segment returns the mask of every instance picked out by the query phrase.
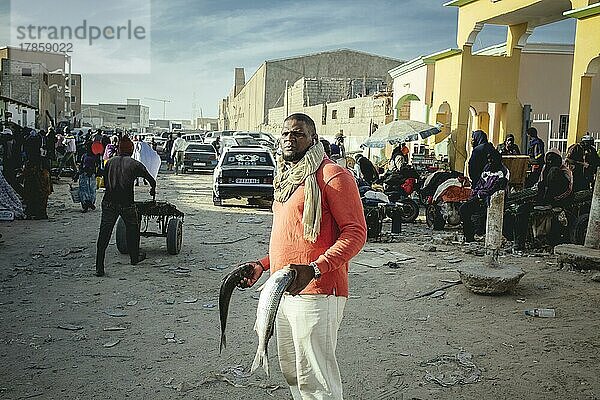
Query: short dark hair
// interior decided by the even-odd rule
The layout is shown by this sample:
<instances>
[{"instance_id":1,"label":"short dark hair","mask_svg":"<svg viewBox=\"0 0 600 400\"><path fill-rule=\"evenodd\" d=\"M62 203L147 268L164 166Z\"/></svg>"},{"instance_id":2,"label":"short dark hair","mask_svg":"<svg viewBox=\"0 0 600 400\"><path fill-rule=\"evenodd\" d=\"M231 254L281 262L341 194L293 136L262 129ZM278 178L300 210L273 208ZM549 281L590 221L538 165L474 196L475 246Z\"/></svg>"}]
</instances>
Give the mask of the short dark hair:
<instances>
[{"instance_id":1,"label":"short dark hair","mask_svg":"<svg viewBox=\"0 0 600 400\"><path fill-rule=\"evenodd\" d=\"M294 113L285 118L284 122L291 120L295 120L297 121L304 122L307 127L309 131L308 133L312 136L316 136L317 135L315 122L308 115L301 113Z\"/></svg>"},{"instance_id":2,"label":"short dark hair","mask_svg":"<svg viewBox=\"0 0 600 400\"><path fill-rule=\"evenodd\" d=\"M526 130L527 135L528 135L532 137L536 137L538 136L538 132L536 128L534 127L531 127Z\"/></svg>"},{"instance_id":3,"label":"short dark hair","mask_svg":"<svg viewBox=\"0 0 600 400\"><path fill-rule=\"evenodd\" d=\"M323 145L324 149L325 152L328 157L331 157L332 154L331 149L331 145L329 141L325 139L320 139L320 141Z\"/></svg>"}]
</instances>

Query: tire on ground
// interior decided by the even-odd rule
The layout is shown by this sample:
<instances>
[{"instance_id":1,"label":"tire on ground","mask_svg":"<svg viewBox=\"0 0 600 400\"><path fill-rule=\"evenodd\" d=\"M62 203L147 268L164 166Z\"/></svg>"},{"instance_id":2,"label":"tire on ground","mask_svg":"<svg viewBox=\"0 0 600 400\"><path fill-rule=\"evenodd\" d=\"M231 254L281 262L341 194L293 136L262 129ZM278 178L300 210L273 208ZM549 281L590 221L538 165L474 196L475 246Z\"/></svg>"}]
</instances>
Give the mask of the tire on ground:
<instances>
[{"instance_id":1,"label":"tire on ground","mask_svg":"<svg viewBox=\"0 0 600 400\"><path fill-rule=\"evenodd\" d=\"M426 207L426 221L428 226L434 230L443 230L446 222L445 221L439 207L433 204Z\"/></svg>"},{"instance_id":2,"label":"tire on ground","mask_svg":"<svg viewBox=\"0 0 600 400\"><path fill-rule=\"evenodd\" d=\"M398 203L402 203L402 209L401 218L402 222L407 223L414 222L418 218L419 214L419 207L417 203L411 199L406 199Z\"/></svg>"},{"instance_id":3,"label":"tire on ground","mask_svg":"<svg viewBox=\"0 0 600 400\"><path fill-rule=\"evenodd\" d=\"M118 217L116 228L116 243L118 251L122 254L128 254L127 242L126 235L126 226L124 220L120 217Z\"/></svg>"},{"instance_id":4,"label":"tire on ground","mask_svg":"<svg viewBox=\"0 0 600 400\"><path fill-rule=\"evenodd\" d=\"M178 218L171 218L168 223L167 228L167 250L169 254L174 255L179 254L181 248L183 232L183 228L182 221Z\"/></svg>"}]
</instances>

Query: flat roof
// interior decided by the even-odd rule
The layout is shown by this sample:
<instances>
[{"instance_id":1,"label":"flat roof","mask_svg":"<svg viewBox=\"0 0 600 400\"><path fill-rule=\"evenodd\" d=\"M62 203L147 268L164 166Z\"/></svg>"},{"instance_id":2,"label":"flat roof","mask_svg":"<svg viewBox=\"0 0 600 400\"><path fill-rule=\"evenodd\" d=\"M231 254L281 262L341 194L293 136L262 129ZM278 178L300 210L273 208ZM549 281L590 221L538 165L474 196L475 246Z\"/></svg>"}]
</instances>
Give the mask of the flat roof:
<instances>
[{"instance_id":1,"label":"flat roof","mask_svg":"<svg viewBox=\"0 0 600 400\"><path fill-rule=\"evenodd\" d=\"M34 109L38 109L38 108L34 106L27 103L4 96L0 96L0 99L5 101L8 102L14 103L19 105Z\"/></svg>"}]
</instances>

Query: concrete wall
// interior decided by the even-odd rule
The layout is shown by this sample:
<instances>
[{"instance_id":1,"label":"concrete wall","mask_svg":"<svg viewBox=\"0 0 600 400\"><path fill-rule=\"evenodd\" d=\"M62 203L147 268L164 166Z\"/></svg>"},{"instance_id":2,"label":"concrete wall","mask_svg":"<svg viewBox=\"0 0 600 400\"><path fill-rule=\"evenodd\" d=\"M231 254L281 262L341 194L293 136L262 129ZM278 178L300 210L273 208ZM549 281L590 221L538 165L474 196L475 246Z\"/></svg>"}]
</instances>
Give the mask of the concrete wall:
<instances>
[{"instance_id":1,"label":"concrete wall","mask_svg":"<svg viewBox=\"0 0 600 400\"><path fill-rule=\"evenodd\" d=\"M48 71L53 72L60 69L62 71L67 72L69 71L64 71L66 67L66 59L65 55L58 53L53 53L33 51L23 51L17 48L11 47L0 49L0 58L8 58L24 62L35 63L42 64Z\"/></svg>"},{"instance_id":2,"label":"concrete wall","mask_svg":"<svg viewBox=\"0 0 600 400\"><path fill-rule=\"evenodd\" d=\"M226 103L226 112L227 118L224 122L224 127L228 129L243 130L255 130L265 124L266 115L265 102L265 90L266 72L267 66L263 63L255 73L248 81L235 97L229 96Z\"/></svg>"},{"instance_id":3,"label":"concrete wall","mask_svg":"<svg viewBox=\"0 0 600 400\"><path fill-rule=\"evenodd\" d=\"M30 107L27 107L13 103L9 102L6 105L6 110L12 114L12 117L8 119L22 127L35 128L36 126L36 110Z\"/></svg>"},{"instance_id":4,"label":"concrete wall","mask_svg":"<svg viewBox=\"0 0 600 400\"><path fill-rule=\"evenodd\" d=\"M381 126L392 119L392 96L370 96L345 100L338 102L289 109L287 115L297 112L301 112L310 116L315 122L319 136L333 142L335 135L341 132L346 136L345 144L348 151L359 150L360 145L369 135L371 123ZM271 122L265 129L272 133L280 133L286 113L285 106L269 109L268 117ZM354 116L350 117L350 108L354 108ZM333 119L332 114L336 110L337 118Z\"/></svg>"},{"instance_id":5,"label":"concrete wall","mask_svg":"<svg viewBox=\"0 0 600 400\"><path fill-rule=\"evenodd\" d=\"M71 96L74 97L75 101L72 101L71 108L74 114L77 115L81 113L82 99L83 88L82 87L82 76L79 74L71 74Z\"/></svg>"},{"instance_id":6,"label":"concrete wall","mask_svg":"<svg viewBox=\"0 0 600 400\"><path fill-rule=\"evenodd\" d=\"M296 100L295 92L299 86L286 91L286 85L290 87L299 80L306 77L312 79L328 78L327 84L336 85L335 79L379 79L391 84L391 79L387 71L401 64L401 61L360 52L343 49L334 51L319 53L284 59L268 61L264 62L235 97L233 91L219 106L219 128L247 130L261 130L268 124L268 110L286 105L289 112L291 103L286 103L286 97L293 96ZM306 92L311 100L306 105L310 106L319 102L319 94ZM330 98L334 101L343 98ZM294 107L301 106L295 102ZM332 93L324 95L331 97Z\"/></svg>"},{"instance_id":7,"label":"concrete wall","mask_svg":"<svg viewBox=\"0 0 600 400\"><path fill-rule=\"evenodd\" d=\"M393 79L393 108L397 107L399 99L406 95L411 94L415 95L420 99L417 101L410 101L410 119L423 122L428 122L428 107L426 101L430 99L432 86L433 71L433 65L423 64L417 68Z\"/></svg>"},{"instance_id":8,"label":"concrete wall","mask_svg":"<svg viewBox=\"0 0 600 400\"><path fill-rule=\"evenodd\" d=\"M266 98L266 110L283 104L277 100L287 81L290 85L303 77L314 78L381 78L391 85L391 79L387 71L403 63L401 61L375 55L343 49L334 51L319 53L279 60L267 61Z\"/></svg>"}]
</instances>

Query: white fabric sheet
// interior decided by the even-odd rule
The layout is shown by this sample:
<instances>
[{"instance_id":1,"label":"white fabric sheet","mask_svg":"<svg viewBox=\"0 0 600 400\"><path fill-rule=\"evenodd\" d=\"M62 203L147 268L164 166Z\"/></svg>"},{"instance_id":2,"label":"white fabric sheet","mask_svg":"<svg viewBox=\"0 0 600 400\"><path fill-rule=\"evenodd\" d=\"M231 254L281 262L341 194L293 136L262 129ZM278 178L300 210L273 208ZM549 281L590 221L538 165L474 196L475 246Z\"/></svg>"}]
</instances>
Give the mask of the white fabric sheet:
<instances>
[{"instance_id":1,"label":"white fabric sheet","mask_svg":"<svg viewBox=\"0 0 600 400\"><path fill-rule=\"evenodd\" d=\"M157 178L158 172L160 168L161 162L160 157L156 151L154 151L148 143L141 141L135 143L134 150L132 158L142 163L155 180Z\"/></svg>"}]
</instances>

